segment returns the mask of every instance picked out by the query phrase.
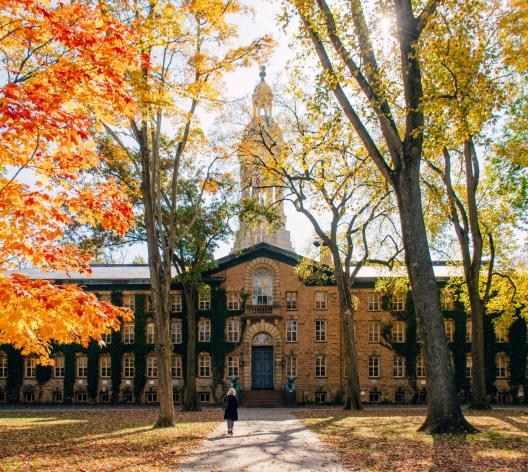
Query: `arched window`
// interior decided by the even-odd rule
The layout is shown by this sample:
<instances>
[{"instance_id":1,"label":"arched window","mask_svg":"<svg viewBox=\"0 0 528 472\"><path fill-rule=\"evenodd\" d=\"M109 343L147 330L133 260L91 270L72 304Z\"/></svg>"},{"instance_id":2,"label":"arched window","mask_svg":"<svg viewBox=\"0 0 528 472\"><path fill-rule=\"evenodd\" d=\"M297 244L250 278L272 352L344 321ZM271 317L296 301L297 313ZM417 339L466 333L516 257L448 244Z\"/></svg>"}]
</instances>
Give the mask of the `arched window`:
<instances>
[{"instance_id":1,"label":"arched window","mask_svg":"<svg viewBox=\"0 0 528 472\"><path fill-rule=\"evenodd\" d=\"M273 279L271 271L264 269L260 269L255 272L253 278L253 305L272 305Z\"/></svg>"}]
</instances>

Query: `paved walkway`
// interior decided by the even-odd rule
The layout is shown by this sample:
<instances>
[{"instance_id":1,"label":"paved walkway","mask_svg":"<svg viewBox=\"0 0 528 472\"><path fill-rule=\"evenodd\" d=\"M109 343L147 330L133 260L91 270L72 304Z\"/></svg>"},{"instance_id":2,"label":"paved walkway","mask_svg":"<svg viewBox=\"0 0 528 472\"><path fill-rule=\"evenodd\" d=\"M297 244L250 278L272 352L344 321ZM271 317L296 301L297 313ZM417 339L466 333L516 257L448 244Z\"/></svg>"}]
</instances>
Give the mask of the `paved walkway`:
<instances>
[{"instance_id":1,"label":"paved walkway","mask_svg":"<svg viewBox=\"0 0 528 472\"><path fill-rule=\"evenodd\" d=\"M240 421L236 422L233 436L226 436L226 426L225 421L189 456L181 467L182 472L194 471L213 472L238 472L313 471L340 472L344 471L334 454L326 450L316 434L307 429L291 412L285 409L248 409L240 408L239 413Z\"/></svg>"}]
</instances>

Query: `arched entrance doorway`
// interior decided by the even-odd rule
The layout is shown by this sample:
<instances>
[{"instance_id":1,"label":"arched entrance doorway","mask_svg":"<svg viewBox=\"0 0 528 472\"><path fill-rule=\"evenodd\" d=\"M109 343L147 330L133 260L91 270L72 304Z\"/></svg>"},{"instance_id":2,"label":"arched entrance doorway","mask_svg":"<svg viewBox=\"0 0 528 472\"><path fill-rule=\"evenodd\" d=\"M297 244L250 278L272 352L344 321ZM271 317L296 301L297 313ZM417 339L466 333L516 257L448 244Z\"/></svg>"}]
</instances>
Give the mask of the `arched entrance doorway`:
<instances>
[{"instance_id":1,"label":"arched entrance doorway","mask_svg":"<svg viewBox=\"0 0 528 472\"><path fill-rule=\"evenodd\" d=\"M273 389L274 385L273 360L273 352L274 340L267 332L260 332L253 337L251 342L252 374L252 389L256 390Z\"/></svg>"}]
</instances>

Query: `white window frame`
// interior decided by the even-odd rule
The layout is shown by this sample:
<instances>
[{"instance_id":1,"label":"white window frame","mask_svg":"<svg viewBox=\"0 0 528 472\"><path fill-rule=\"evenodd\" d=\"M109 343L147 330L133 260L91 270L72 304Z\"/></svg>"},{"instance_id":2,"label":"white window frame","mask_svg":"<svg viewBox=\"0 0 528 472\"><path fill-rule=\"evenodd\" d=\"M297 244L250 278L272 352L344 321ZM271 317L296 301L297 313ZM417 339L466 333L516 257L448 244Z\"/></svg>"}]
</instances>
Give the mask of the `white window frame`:
<instances>
[{"instance_id":1,"label":"white window frame","mask_svg":"<svg viewBox=\"0 0 528 472\"><path fill-rule=\"evenodd\" d=\"M298 324L297 320L287 320L286 323L286 342L290 343L294 342L298 342Z\"/></svg>"},{"instance_id":2,"label":"white window frame","mask_svg":"<svg viewBox=\"0 0 528 472\"><path fill-rule=\"evenodd\" d=\"M273 305L273 296L274 280L273 273L270 269L261 268L254 272L252 280L252 305Z\"/></svg>"},{"instance_id":3,"label":"white window frame","mask_svg":"<svg viewBox=\"0 0 528 472\"><path fill-rule=\"evenodd\" d=\"M181 313L183 310L183 302L182 293L180 292L174 292L170 294L170 311L173 313Z\"/></svg>"},{"instance_id":4,"label":"white window frame","mask_svg":"<svg viewBox=\"0 0 528 472\"><path fill-rule=\"evenodd\" d=\"M466 322L466 343L471 343L472 341L472 322L473 321L469 320L467 321Z\"/></svg>"},{"instance_id":5,"label":"white window frame","mask_svg":"<svg viewBox=\"0 0 528 472\"><path fill-rule=\"evenodd\" d=\"M183 340L183 327L182 320L178 319L172 319L170 323L170 329L171 343L174 344L182 344Z\"/></svg>"},{"instance_id":6,"label":"white window frame","mask_svg":"<svg viewBox=\"0 0 528 472\"><path fill-rule=\"evenodd\" d=\"M393 377L396 378L405 378L406 370L406 360L405 356L395 355L393 359Z\"/></svg>"},{"instance_id":7,"label":"white window frame","mask_svg":"<svg viewBox=\"0 0 528 472\"><path fill-rule=\"evenodd\" d=\"M368 378L380 378L380 363L381 365L380 356L378 355L370 355L368 359Z\"/></svg>"},{"instance_id":8,"label":"white window frame","mask_svg":"<svg viewBox=\"0 0 528 472\"><path fill-rule=\"evenodd\" d=\"M327 360L325 355L317 355L315 359L315 377L318 378L323 378L327 376Z\"/></svg>"},{"instance_id":9,"label":"white window frame","mask_svg":"<svg viewBox=\"0 0 528 472\"><path fill-rule=\"evenodd\" d=\"M466 377L468 378L472 378L472 357L470 353L469 352L466 356Z\"/></svg>"},{"instance_id":10,"label":"white window frame","mask_svg":"<svg viewBox=\"0 0 528 472\"><path fill-rule=\"evenodd\" d=\"M208 354L200 354L199 357L199 377L202 378L210 378L211 376L211 356Z\"/></svg>"},{"instance_id":11,"label":"white window frame","mask_svg":"<svg viewBox=\"0 0 528 472\"><path fill-rule=\"evenodd\" d=\"M240 322L241 321L232 319L227 321L227 327L226 325L227 333L227 342L237 343L240 339Z\"/></svg>"},{"instance_id":12,"label":"white window frame","mask_svg":"<svg viewBox=\"0 0 528 472\"><path fill-rule=\"evenodd\" d=\"M156 340L156 336L155 325L153 321L148 321L145 326L146 334L146 343L151 344L155 344Z\"/></svg>"},{"instance_id":13,"label":"white window frame","mask_svg":"<svg viewBox=\"0 0 528 472\"><path fill-rule=\"evenodd\" d=\"M101 378L110 378L111 376L111 356L109 355L103 355L99 357L99 374Z\"/></svg>"},{"instance_id":14,"label":"white window frame","mask_svg":"<svg viewBox=\"0 0 528 472\"><path fill-rule=\"evenodd\" d=\"M454 341L455 333L455 323L453 319L447 318L449 319L444 319L444 323L446 334L447 340L448 342L452 342Z\"/></svg>"},{"instance_id":15,"label":"white window frame","mask_svg":"<svg viewBox=\"0 0 528 472\"><path fill-rule=\"evenodd\" d=\"M286 291L286 310L290 310L293 311L298 309L298 292L296 291Z\"/></svg>"},{"instance_id":16,"label":"white window frame","mask_svg":"<svg viewBox=\"0 0 528 472\"><path fill-rule=\"evenodd\" d=\"M147 355L146 370L146 377L149 378L153 379L154 378L158 378L159 372L159 364L158 357L154 355L149 355L148 357Z\"/></svg>"},{"instance_id":17,"label":"white window frame","mask_svg":"<svg viewBox=\"0 0 528 472\"><path fill-rule=\"evenodd\" d=\"M228 292L227 295L227 310L230 311L236 311L240 310L240 294L237 292Z\"/></svg>"},{"instance_id":18,"label":"white window frame","mask_svg":"<svg viewBox=\"0 0 528 472\"><path fill-rule=\"evenodd\" d=\"M129 379L134 378L135 374L135 357L131 354L123 356L123 370L122 374L123 378Z\"/></svg>"},{"instance_id":19,"label":"white window frame","mask_svg":"<svg viewBox=\"0 0 528 472\"><path fill-rule=\"evenodd\" d=\"M448 290L443 288L440 292L440 299L441 309L444 311L453 311L454 309L454 301L452 293Z\"/></svg>"},{"instance_id":20,"label":"white window frame","mask_svg":"<svg viewBox=\"0 0 528 472\"><path fill-rule=\"evenodd\" d=\"M496 366L496 379L504 379L509 377L509 359L507 355L503 353L498 353L495 358Z\"/></svg>"},{"instance_id":21,"label":"white window frame","mask_svg":"<svg viewBox=\"0 0 528 472\"><path fill-rule=\"evenodd\" d=\"M64 378L65 370L65 357L62 355L58 355L54 357L54 361L55 363L53 367L53 377L56 378Z\"/></svg>"},{"instance_id":22,"label":"white window frame","mask_svg":"<svg viewBox=\"0 0 528 472\"><path fill-rule=\"evenodd\" d=\"M298 375L298 356L296 355L288 355L286 361L287 359L287 376L292 377L297 377Z\"/></svg>"},{"instance_id":23,"label":"white window frame","mask_svg":"<svg viewBox=\"0 0 528 472\"><path fill-rule=\"evenodd\" d=\"M374 312L382 311L381 310L381 297L380 293L374 292L370 292L368 295L368 302L367 311Z\"/></svg>"},{"instance_id":24,"label":"white window frame","mask_svg":"<svg viewBox=\"0 0 528 472\"><path fill-rule=\"evenodd\" d=\"M405 311L406 299L406 295L404 294L393 294L391 298L391 307L392 311L397 312Z\"/></svg>"},{"instance_id":25,"label":"white window frame","mask_svg":"<svg viewBox=\"0 0 528 472\"><path fill-rule=\"evenodd\" d=\"M78 355L80 356L76 356L76 378L87 378L88 370L88 356L86 355Z\"/></svg>"},{"instance_id":26,"label":"white window frame","mask_svg":"<svg viewBox=\"0 0 528 472\"><path fill-rule=\"evenodd\" d=\"M315 309L318 310L326 310L328 305L328 302L327 291L315 291Z\"/></svg>"},{"instance_id":27,"label":"white window frame","mask_svg":"<svg viewBox=\"0 0 528 472\"><path fill-rule=\"evenodd\" d=\"M416 357L416 377L419 378L425 378L425 367L424 358L423 354L421 354Z\"/></svg>"},{"instance_id":28,"label":"white window frame","mask_svg":"<svg viewBox=\"0 0 528 472\"><path fill-rule=\"evenodd\" d=\"M238 377L240 372L240 361L239 356L226 356L226 370L228 377L235 375Z\"/></svg>"},{"instance_id":29,"label":"white window frame","mask_svg":"<svg viewBox=\"0 0 528 472\"><path fill-rule=\"evenodd\" d=\"M318 342L326 342L327 340L327 320L321 319L317 320L315 320L315 341Z\"/></svg>"},{"instance_id":30,"label":"white window frame","mask_svg":"<svg viewBox=\"0 0 528 472\"><path fill-rule=\"evenodd\" d=\"M109 333L103 333L101 336L101 341L106 345L108 345L112 343L112 334L111 332Z\"/></svg>"},{"instance_id":31,"label":"white window frame","mask_svg":"<svg viewBox=\"0 0 528 472\"><path fill-rule=\"evenodd\" d=\"M199 320L198 325L198 342L211 342L211 320L207 318L204 318Z\"/></svg>"},{"instance_id":32,"label":"white window frame","mask_svg":"<svg viewBox=\"0 0 528 472\"><path fill-rule=\"evenodd\" d=\"M0 378L4 379L7 378L8 370L8 359L7 354L4 353L0 354Z\"/></svg>"},{"instance_id":33,"label":"white window frame","mask_svg":"<svg viewBox=\"0 0 528 472\"><path fill-rule=\"evenodd\" d=\"M123 330L122 335L123 343L126 344L133 344L135 341L135 327L134 322L128 322L123 324Z\"/></svg>"},{"instance_id":34,"label":"white window frame","mask_svg":"<svg viewBox=\"0 0 528 472\"><path fill-rule=\"evenodd\" d=\"M379 343L381 340L381 322L378 320L369 320L368 323L368 342L371 343Z\"/></svg>"},{"instance_id":35,"label":"white window frame","mask_svg":"<svg viewBox=\"0 0 528 472\"><path fill-rule=\"evenodd\" d=\"M132 311L134 312L135 310L135 294L133 293L124 293L123 296L122 304L124 308L128 308Z\"/></svg>"},{"instance_id":36,"label":"white window frame","mask_svg":"<svg viewBox=\"0 0 528 472\"><path fill-rule=\"evenodd\" d=\"M211 309L211 290L210 286L206 286L201 290L199 291L198 296L198 309L201 311L206 311Z\"/></svg>"},{"instance_id":37,"label":"white window frame","mask_svg":"<svg viewBox=\"0 0 528 472\"><path fill-rule=\"evenodd\" d=\"M179 379L183 378L183 373L182 356L180 355L172 354L171 359L171 377L174 378Z\"/></svg>"},{"instance_id":38,"label":"white window frame","mask_svg":"<svg viewBox=\"0 0 528 472\"><path fill-rule=\"evenodd\" d=\"M392 341L396 343L405 343L406 339L406 322L401 320L397 320L393 322L392 327Z\"/></svg>"},{"instance_id":39,"label":"white window frame","mask_svg":"<svg viewBox=\"0 0 528 472\"><path fill-rule=\"evenodd\" d=\"M36 376L36 358L34 357L25 357L24 360L24 377L27 378L35 378Z\"/></svg>"}]
</instances>

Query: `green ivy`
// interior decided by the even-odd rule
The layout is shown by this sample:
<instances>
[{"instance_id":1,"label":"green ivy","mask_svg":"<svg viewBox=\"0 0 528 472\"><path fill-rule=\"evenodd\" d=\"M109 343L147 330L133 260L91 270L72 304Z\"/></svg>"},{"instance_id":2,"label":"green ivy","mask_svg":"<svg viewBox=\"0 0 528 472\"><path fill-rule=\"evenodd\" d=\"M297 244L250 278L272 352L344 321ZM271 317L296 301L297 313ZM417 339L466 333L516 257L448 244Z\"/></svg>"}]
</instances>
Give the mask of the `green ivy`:
<instances>
[{"instance_id":1,"label":"green ivy","mask_svg":"<svg viewBox=\"0 0 528 472\"><path fill-rule=\"evenodd\" d=\"M7 356L8 368L6 383L6 391L7 401L10 403L19 403L20 391L23 380L23 372L24 364L23 357L18 350L17 350L10 345L2 345L0 349L5 352Z\"/></svg>"},{"instance_id":2,"label":"green ivy","mask_svg":"<svg viewBox=\"0 0 528 472\"><path fill-rule=\"evenodd\" d=\"M123 346L121 338L121 331L114 331L112 334L112 342L109 347L109 351L111 354L111 382L112 390L111 401L116 404L119 400L119 395L121 383L121 365ZM122 306L123 300L123 295L121 291L113 291L111 295L111 301L114 306Z\"/></svg>"},{"instance_id":3,"label":"green ivy","mask_svg":"<svg viewBox=\"0 0 528 472\"><path fill-rule=\"evenodd\" d=\"M70 344L61 346L61 351L64 355L65 360L64 361L65 367L63 389L64 387L63 396L63 403L68 404L72 403L74 390L75 376L75 359L76 353L80 351L80 346L74 344Z\"/></svg>"},{"instance_id":4,"label":"green ivy","mask_svg":"<svg viewBox=\"0 0 528 472\"><path fill-rule=\"evenodd\" d=\"M88 362L87 385L87 391L88 397L95 401L97 397L98 392L99 370L98 366L99 362L99 358L100 350L98 343L95 341L91 341L89 345L87 351Z\"/></svg>"},{"instance_id":5,"label":"green ivy","mask_svg":"<svg viewBox=\"0 0 528 472\"><path fill-rule=\"evenodd\" d=\"M146 382L145 369L145 356L151 351L151 347L146 344L145 313L145 305L146 299L145 295L141 294L135 296L135 308L134 331L134 348L135 366L134 389L134 398L136 403L140 403Z\"/></svg>"},{"instance_id":6,"label":"green ivy","mask_svg":"<svg viewBox=\"0 0 528 472\"><path fill-rule=\"evenodd\" d=\"M527 341L527 330L526 321L522 318L519 317L511 326L509 332L509 346L510 368L510 384L511 392L515 400L517 399L518 390L520 386L526 384L526 370L528 347L526 343Z\"/></svg>"}]
</instances>

